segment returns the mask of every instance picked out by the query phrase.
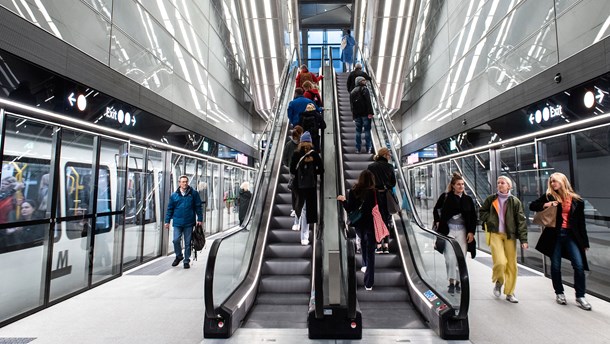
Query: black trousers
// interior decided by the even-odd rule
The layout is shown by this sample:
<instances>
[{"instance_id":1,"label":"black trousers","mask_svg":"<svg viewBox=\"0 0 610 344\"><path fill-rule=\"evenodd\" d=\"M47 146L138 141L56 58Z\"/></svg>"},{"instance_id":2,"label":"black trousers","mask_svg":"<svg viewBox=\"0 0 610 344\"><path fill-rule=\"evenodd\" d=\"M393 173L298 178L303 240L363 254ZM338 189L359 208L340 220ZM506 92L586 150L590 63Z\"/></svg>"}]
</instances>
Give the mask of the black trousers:
<instances>
[{"instance_id":1,"label":"black trousers","mask_svg":"<svg viewBox=\"0 0 610 344\"><path fill-rule=\"evenodd\" d=\"M300 217L305 202L307 202L306 220L308 224L314 223L318 222L317 192L317 188L308 188L306 189L298 189L297 194L297 205L295 211L297 216Z\"/></svg>"}]
</instances>

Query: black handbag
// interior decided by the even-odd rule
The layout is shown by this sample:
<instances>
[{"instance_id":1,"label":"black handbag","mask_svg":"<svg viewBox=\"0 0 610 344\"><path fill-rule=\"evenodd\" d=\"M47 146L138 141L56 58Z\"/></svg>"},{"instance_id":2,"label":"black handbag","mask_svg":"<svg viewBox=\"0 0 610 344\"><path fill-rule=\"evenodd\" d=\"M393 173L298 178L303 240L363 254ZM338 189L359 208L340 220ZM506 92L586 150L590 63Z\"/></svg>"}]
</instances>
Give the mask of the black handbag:
<instances>
[{"instance_id":1,"label":"black handbag","mask_svg":"<svg viewBox=\"0 0 610 344\"><path fill-rule=\"evenodd\" d=\"M389 213L393 215L398 213L401 209L397 198L394 194L391 189L386 189L387 208Z\"/></svg>"},{"instance_id":2,"label":"black handbag","mask_svg":"<svg viewBox=\"0 0 610 344\"><path fill-rule=\"evenodd\" d=\"M363 201L358 208L358 209L352 211L348 213L348 225L353 226L362 218L362 207L364 203Z\"/></svg>"}]
</instances>

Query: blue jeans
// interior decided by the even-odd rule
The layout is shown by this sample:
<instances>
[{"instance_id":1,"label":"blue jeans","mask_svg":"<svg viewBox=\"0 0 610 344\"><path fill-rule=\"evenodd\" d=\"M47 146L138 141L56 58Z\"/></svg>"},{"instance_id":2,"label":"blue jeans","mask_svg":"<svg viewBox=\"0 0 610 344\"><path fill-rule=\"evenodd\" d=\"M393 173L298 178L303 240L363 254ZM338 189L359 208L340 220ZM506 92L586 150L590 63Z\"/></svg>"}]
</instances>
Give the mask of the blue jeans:
<instances>
[{"instance_id":1,"label":"blue jeans","mask_svg":"<svg viewBox=\"0 0 610 344\"><path fill-rule=\"evenodd\" d=\"M360 152L361 146L361 132L365 131L364 132L366 149L367 151L372 148L371 131L371 120L367 117L359 117L354 120L356 125L356 150Z\"/></svg>"},{"instance_id":2,"label":"blue jeans","mask_svg":"<svg viewBox=\"0 0 610 344\"><path fill-rule=\"evenodd\" d=\"M553 254L551 257L551 275L553 287L556 294L563 294L564 290L562 282L561 269L562 250L567 253L574 269L574 285L576 297L585 297L585 276L581 252L580 251L575 241L569 236L568 231L571 229L560 229L560 233L559 233Z\"/></svg>"},{"instance_id":3,"label":"blue jeans","mask_svg":"<svg viewBox=\"0 0 610 344\"><path fill-rule=\"evenodd\" d=\"M191 238L192 234L193 226L174 226L173 239L174 250L177 258L184 257L184 263L190 263L191 247ZM182 252L181 237L184 236L184 241L185 251L183 256Z\"/></svg>"}]
</instances>

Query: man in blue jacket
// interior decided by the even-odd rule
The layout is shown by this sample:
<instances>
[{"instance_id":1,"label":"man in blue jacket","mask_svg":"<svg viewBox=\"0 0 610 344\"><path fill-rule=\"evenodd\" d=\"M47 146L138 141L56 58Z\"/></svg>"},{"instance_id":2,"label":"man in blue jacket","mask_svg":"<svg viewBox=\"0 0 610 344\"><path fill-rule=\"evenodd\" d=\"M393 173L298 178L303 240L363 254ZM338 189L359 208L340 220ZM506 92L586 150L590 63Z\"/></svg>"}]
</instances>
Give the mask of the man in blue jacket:
<instances>
[{"instance_id":1,"label":"man in blue jacket","mask_svg":"<svg viewBox=\"0 0 610 344\"><path fill-rule=\"evenodd\" d=\"M174 192L170 197L165 218L165 228L169 230L169 222L173 219L174 234L173 235L173 243L176 257L171 266L177 266L184 258L184 269L190 268L191 238L193 228L197 217L197 225L201 225L203 217L201 200L197 191L192 188L188 185L188 177L183 175L179 177L179 189ZM184 241L185 251L183 256L182 252L181 239L184 235Z\"/></svg>"},{"instance_id":2,"label":"man in blue jacket","mask_svg":"<svg viewBox=\"0 0 610 344\"><path fill-rule=\"evenodd\" d=\"M295 95L294 99L290 102L288 106L287 113L289 120L293 127L299 124L300 120L300 114L305 111L308 104L313 104L318 112L322 112L323 108L318 107L313 101L305 97L304 96L304 90L299 87L295 89Z\"/></svg>"}]
</instances>

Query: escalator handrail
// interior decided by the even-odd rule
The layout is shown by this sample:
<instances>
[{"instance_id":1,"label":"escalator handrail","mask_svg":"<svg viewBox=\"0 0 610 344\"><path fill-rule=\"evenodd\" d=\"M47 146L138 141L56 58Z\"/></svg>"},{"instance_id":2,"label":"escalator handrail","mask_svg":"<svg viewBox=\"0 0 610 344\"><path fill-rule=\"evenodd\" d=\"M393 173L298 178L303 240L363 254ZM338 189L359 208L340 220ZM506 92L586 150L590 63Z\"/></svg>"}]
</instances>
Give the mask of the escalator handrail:
<instances>
[{"instance_id":1,"label":"escalator handrail","mask_svg":"<svg viewBox=\"0 0 610 344\"><path fill-rule=\"evenodd\" d=\"M356 317L357 305L357 282L355 264L355 252L354 245L350 244L356 236L355 231L347 225L346 211L343 209L342 205L337 202L337 214L339 214L339 225L340 231L346 243L347 251L347 305L348 317L352 319ZM346 195L344 179L344 165L341 132L341 126L339 108L337 77L336 71L334 72L333 83L333 112L335 131L334 137L337 160L336 168L337 170L337 179L336 177L337 189L342 195ZM334 65L331 49L330 56L331 66Z\"/></svg>"},{"instance_id":2,"label":"escalator handrail","mask_svg":"<svg viewBox=\"0 0 610 344\"><path fill-rule=\"evenodd\" d=\"M221 243L226 239L234 236L242 231L236 231L214 241L210 249L206 266L204 285L204 304L206 307L205 314L210 318L215 318L216 312L213 296L213 287L215 271L215 265ZM255 186L255 191L249 206L245 224L242 228L242 230L247 227L253 214L253 210L257 202L255 201L261 194L261 188L264 172L271 153L271 142L268 142L262 161L260 165ZM286 62L284 71L287 75L282 75L282 81L280 95L284 97L288 83L290 79L292 60ZM283 114L281 112L281 106L278 105L274 112L275 114L271 120L273 124L269 126L269 132L273 134L275 126L283 124L280 119ZM234 291L228 295L227 300L233 293L240 288L243 281L237 285ZM278 138L277 146L282 146ZM297 53L295 49L293 56Z\"/></svg>"},{"instance_id":3,"label":"escalator handrail","mask_svg":"<svg viewBox=\"0 0 610 344\"><path fill-rule=\"evenodd\" d=\"M441 237L449 242L452 246L455 253L460 274L460 283L462 286L462 291L460 299L460 307L458 313L454 318L461 319L467 318L470 301L468 271L464 256L458 243L455 239L441 235L433 230L426 228L414 207L412 207L414 203L410 192L408 192L408 184L402 168L397 168L397 189L399 194L403 200L407 200L408 204L411 205L411 214L416 225L422 230L433 235L435 237ZM390 130L387 124L388 118L384 116L379 116L382 132L386 138L391 136ZM396 166L400 166L400 162L399 155L394 146L390 145L390 149L392 153L392 158ZM407 227L404 219L402 215L403 211L402 208L399 213L400 220L404 233L407 233ZM378 100L378 89L375 85L372 91L373 97ZM418 276L423 276L417 265L414 265ZM369 68L368 62L364 61L364 66L368 72ZM422 282L429 286L433 290L435 289L427 283L425 279L421 278ZM410 250L411 258L414 262L413 250ZM408 234L405 238L409 239Z\"/></svg>"}]
</instances>

